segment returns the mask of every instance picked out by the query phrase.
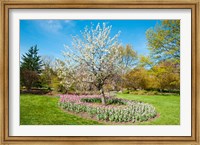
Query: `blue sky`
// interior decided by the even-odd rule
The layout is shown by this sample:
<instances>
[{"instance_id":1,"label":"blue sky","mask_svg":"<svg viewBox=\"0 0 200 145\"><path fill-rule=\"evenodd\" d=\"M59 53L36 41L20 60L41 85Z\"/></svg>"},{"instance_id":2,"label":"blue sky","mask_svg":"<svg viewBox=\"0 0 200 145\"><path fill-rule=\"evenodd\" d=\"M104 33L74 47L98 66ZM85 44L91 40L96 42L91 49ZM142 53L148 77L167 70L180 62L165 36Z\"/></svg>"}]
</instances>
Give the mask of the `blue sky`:
<instances>
[{"instance_id":1,"label":"blue sky","mask_svg":"<svg viewBox=\"0 0 200 145\"><path fill-rule=\"evenodd\" d=\"M37 45L39 49L39 55L44 56L50 56L54 58L58 58L62 57L62 50L64 50L64 45L71 45L71 36L80 35L80 31L83 31L85 26L90 26L92 22L95 27L98 23L102 24L104 21L107 25L112 25L111 36L113 36L120 31L121 31L119 39L122 45L128 44L132 45L134 50L138 51L138 54L142 54L147 55L148 51L146 44L146 38L145 34L146 30L157 25L155 24L161 22L158 20L20 20L20 55L24 54L32 46Z\"/></svg>"}]
</instances>

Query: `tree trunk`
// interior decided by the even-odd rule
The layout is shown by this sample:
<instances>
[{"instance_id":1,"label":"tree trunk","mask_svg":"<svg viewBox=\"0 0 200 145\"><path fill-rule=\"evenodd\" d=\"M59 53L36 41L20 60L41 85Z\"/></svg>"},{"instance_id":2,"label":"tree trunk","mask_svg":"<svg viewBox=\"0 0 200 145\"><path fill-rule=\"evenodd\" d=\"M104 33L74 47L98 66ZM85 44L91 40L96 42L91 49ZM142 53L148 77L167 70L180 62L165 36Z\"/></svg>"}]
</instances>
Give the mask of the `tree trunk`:
<instances>
[{"instance_id":1,"label":"tree trunk","mask_svg":"<svg viewBox=\"0 0 200 145\"><path fill-rule=\"evenodd\" d=\"M100 92L102 94L101 101L102 99L102 104L105 105L106 105L106 100L104 92L104 89L102 88L101 87Z\"/></svg>"},{"instance_id":2,"label":"tree trunk","mask_svg":"<svg viewBox=\"0 0 200 145\"><path fill-rule=\"evenodd\" d=\"M31 90L31 86L27 86L27 91L30 92Z\"/></svg>"}]
</instances>

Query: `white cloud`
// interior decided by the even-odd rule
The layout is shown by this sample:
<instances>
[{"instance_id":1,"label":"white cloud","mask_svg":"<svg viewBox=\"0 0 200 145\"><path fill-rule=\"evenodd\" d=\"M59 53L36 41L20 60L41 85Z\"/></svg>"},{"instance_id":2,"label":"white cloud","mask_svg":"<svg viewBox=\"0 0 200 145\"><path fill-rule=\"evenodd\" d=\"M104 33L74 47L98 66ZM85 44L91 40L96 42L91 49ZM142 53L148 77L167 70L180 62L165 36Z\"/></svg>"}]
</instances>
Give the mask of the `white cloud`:
<instances>
[{"instance_id":1,"label":"white cloud","mask_svg":"<svg viewBox=\"0 0 200 145\"><path fill-rule=\"evenodd\" d=\"M63 27L60 22L61 21L53 20L42 20L42 22L41 20L39 24L42 29L48 32L55 33L59 33L61 29L62 31Z\"/></svg>"},{"instance_id":2,"label":"white cloud","mask_svg":"<svg viewBox=\"0 0 200 145\"><path fill-rule=\"evenodd\" d=\"M66 26L70 28L70 30L72 26L73 28L75 25L74 21L72 20L64 20L64 26Z\"/></svg>"},{"instance_id":3,"label":"white cloud","mask_svg":"<svg viewBox=\"0 0 200 145\"><path fill-rule=\"evenodd\" d=\"M42 30L49 33L58 34L62 33L63 29L65 31L69 29L73 29L71 28L75 26L75 25L74 21L70 20L41 20L37 22L37 26L38 24L41 29L42 27Z\"/></svg>"},{"instance_id":4,"label":"white cloud","mask_svg":"<svg viewBox=\"0 0 200 145\"><path fill-rule=\"evenodd\" d=\"M66 20L63 22L67 23L71 23L73 21L71 20Z\"/></svg>"}]
</instances>

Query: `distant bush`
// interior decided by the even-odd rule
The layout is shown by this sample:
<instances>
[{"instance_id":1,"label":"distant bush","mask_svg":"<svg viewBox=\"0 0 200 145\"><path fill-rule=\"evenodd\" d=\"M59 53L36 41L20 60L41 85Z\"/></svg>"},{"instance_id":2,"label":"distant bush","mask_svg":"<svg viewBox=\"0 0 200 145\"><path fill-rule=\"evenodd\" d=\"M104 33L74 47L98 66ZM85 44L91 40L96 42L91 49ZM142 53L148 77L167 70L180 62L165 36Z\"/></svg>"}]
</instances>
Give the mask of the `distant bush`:
<instances>
[{"instance_id":1,"label":"distant bush","mask_svg":"<svg viewBox=\"0 0 200 145\"><path fill-rule=\"evenodd\" d=\"M20 93L23 94L31 94L29 93L34 94L40 94L41 95L46 94L52 91L47 88L32 88L32 89L28 91L24 89L20 89Z\"/></svg>"},{"instance_id":2,"label":"distant bush","mask_svg":"<svg viewBox=\"0 0 200 145\"><path fill-rule=\"evenodd\" d=\"M131 91L130 94L141 95L157 95L160 93L157 91L150 91L142 90L138 90L136 91Z\"/></svg>"},{"instance_id":3,"label":"distant bush","mask_svg":"<svg viewBox=\"0 0 200 145\"><path fill-rule=\"evenodd\" d=\"M145 90L135 90L137 91L133 91L129 92L132 94L139 95L144 95L148 92Z\"/></svg>"},{"instance_id":4,"label":"distant bush","mask_svg":"<svg viewBox=\"0 0 200 145\"><path fill-rule=\"evenodd\" d=\"M139 95L176 95L177 94L178 96L179 92L177 91L172 91L174 92L169 91L165 91L161 92L154 90L154 91L140 90L135 90L133 91L129 91L130 94Z\"/></svg>"},{"instance_id":5,"label":"distant bush","mask_svg":"<svg viewBox=\"0 0 200 145\"><path fill-rule=\"evenodd\" d=\"M66 93L67 91L63 85L59 84L56 86L56 87L55 91L63 93Z\"/></svg>"},{"instance_id":6,"label":"distant bush","mask_svg":"<svg viewBox=\"0 0 200 145\"><path fill-rule=\"evenodd\" d=\"M129 94L130 93L129 90L126 89L121 92L124 94Z\"/></svg>"},{"instance_id":7,"label":"distant bush","mask_svg":"<svg viewBox=\"0 0 200 145\"><path fill-rule=\"evenodd\" d=\"M151 95L159 95L159 92L157 91L150 91L146 94Z\"/></svg>"}]
</instances>

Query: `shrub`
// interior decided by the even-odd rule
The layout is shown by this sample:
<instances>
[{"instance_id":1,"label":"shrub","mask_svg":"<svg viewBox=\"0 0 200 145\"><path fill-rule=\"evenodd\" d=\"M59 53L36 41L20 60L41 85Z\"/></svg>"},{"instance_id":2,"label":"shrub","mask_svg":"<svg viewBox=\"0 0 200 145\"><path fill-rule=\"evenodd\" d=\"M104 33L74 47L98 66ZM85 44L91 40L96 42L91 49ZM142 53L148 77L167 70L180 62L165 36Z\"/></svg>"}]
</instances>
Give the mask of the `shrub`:
<instances>
[{"instance_id":1,"label":"shrub","mask_svg":"<svg viewBox=\"0 0 200 145\"><path fill-rule=\"evenodd\" d=\"M109 97L108 99L108 97L106 98L107 100L106 104L109 105L113 104L120 105L125 105L126 103L121 99ZM92 103L101 103L101 98L81 98L81 102Z\"/></svg>"},{"instance_id":2,"label":"shrub","mask_svg":"<svg viewBox=\"0 0 200 145\"><path fill-rule=\"evenodd\" d=\"M121 92L124 94L129 94L130 93L129 90L126 89Z\"/></svg>"},{"instance_id":3,"label":"shrub","mask_svg":"<svg viewBox=\"0 0 200 145\"><path fill-rule=\"evenodd\" d=\"M117 98L108 98L107 100L107 104L110 105L111 104L122 105L126 105L126 102L124 100Z\"/></svg>"},{"instance_id":4,"label":"shrub","mask_svg":"<svg viewBox=\"0 0 200 145\"><path fill-rule=\"evenodd\" d=\"M131 91L130 94L139 95L158 95L161 94L157 91L150 91L142 90L138 90L136 91Z\"/></svg>"},{"instance_id":5,"label":"shrub","mask_svg":"<svg viewBox=\"0 0 200 145\"><path fill-rule=\"evenodd\" d=\"M101 98L81 98L81 102L94 103L101 103Z\"/></svg>"},{"instance_id":6,"label":"shrub","mask_svg":"<svg viewBox=\"0 0 200 145\"><path fill-rule=\"evenodd\" d=\"M149 95L159 95L159 92L157 91L150 91L146 93Z\"/></svg>"}]
</instances>

